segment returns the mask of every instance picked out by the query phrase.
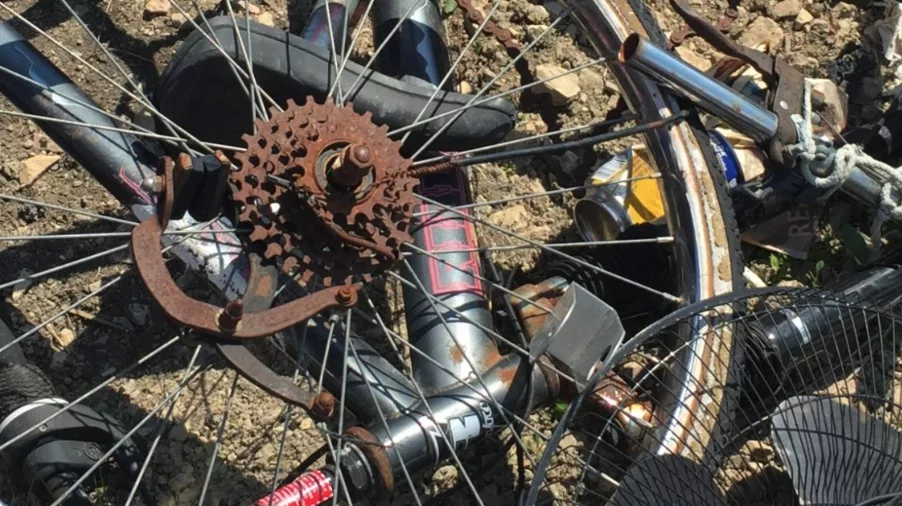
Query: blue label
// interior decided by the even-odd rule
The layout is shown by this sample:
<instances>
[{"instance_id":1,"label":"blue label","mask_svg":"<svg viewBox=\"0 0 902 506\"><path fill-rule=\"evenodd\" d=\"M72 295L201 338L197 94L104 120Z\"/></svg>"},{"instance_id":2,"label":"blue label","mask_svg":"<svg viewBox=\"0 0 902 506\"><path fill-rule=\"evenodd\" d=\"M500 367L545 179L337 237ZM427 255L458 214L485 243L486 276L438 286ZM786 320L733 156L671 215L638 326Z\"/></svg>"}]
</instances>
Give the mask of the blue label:
<instances>
[{"instance_id":1,"label":"blue label","mask_svg":"<svg viewBox=\"0 0 902 506\"><path fill-rule=\"evenodd\" d=\"M722 167L728 184L731 188L743 182L741 168L739 165L736 155L730 143L719 133L713 130L709 132L711 139L711 144Z\"/></svg>"}]
</instances>

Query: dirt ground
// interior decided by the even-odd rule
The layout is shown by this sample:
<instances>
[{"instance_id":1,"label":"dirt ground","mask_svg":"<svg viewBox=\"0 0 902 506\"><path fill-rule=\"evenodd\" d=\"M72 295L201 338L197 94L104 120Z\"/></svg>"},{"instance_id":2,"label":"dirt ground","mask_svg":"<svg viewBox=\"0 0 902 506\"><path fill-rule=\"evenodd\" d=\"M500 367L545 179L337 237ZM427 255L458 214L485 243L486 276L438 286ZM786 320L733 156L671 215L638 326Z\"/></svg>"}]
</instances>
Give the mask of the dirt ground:
<instances>
[{"instance_id":1,"label":"dirt ground","mask_svg":"<svg viewBox=\"0 0 902 506\"><path fill-rule=\"evenodd\" d=\"M207 478L211 484L204 503L214 505L244 504L268 492L277 460L281 460L280 479L324 442L313 422L240 379L204 350L196 362L212 364L181 396L172 411L162 410L137 432L137 439L148 444L160 430L163 435L144 481L161 505L195 504ZM109 282L114 285L64 317L43 328L24 343L27 356L48 373L62 396L73 399L179 334L143 289L124 247L99 259L2 294L11 302L14 333L18 335ZM776 15L773 1L747 0L740 7L731 35L739 39L763 32L774 50L811 75L843 81L852 97L852 123L873 120L888 103L896 78L875 56L875 46L864 28L883 16L883 8L844 3L783 0L799 4L794 15ZM0 113L0 192L61 204L129 220L130 215L71 159L29 121ZM151 90L191 25L174 8L153 15L143 1L71 0L72 7L145 90ZM113 85L90 70L93 65L122 83L119 73L58 0L5 0L3 4L36 24L84 59L80 63L27 27L16 26L104 108L131 119L141 110ZM502 165L483 165L470 172L476 203L580 184L594 163L628 144L622 142L594 151L589 149ZM191 342L180 341L140 368L126 373L91 399L91 407L115 415L127 429L140 422L181 381L195 348ZM569 104L548 110L532 104L522 110L516 133L526 135L584 124L602 117L615 107L619 92L602 68L579 73L577 96ZM480 208L478 216L540 242L577 240L570 215L574 196L569 194ZM0 248L0 283L126 244L124 237L4 244ZM0 236L128 231L131 227L26 204L0 204ZM514 451L500 452L497 443L488 443L465 457L485 504L512 504ZM596 58L572 23L565 23L529 55L530 64L572 68ZM515 0L501 2L496 21L526 43L544 30L561 7L539 1ZM480 89L509 61L498 42L483 36L461 63L461 88ZM444 504L471 502L470 493L463 484L456 467L447 465L416 479L422 492ZM264 0L251 8L255 19L297 33L303 23L303 0ZM748 249L753 266L768 282L810 283L811 262L776 273L763 253ZM840 270L849 256L827 225L815 243L813 259L828 258L831 269ZM537 254L519 251L494 255L501 268L537 278ZM59 158L34 184L22 186L25 161L42 155ZM692 38L680 49L682 58L702 66L713 63L718 55ZM454 57L467 39L466 22L458 11L445 19ZM206 287L181 265L172 265L174 279L191 294L204 295ZM648 3L665 33L676 29L678 23L664 0ZM0 498L12 506L26 505L28 500L0 475ZM723 0L703 2L691 3L714 20L727 5ZM127 491L107 482L104 504L122 504ZM482 228L480 243L504 246L509 239ZM496 89L507 90L520 85L515 73L501 78ZM538 413L532 418L546 433L554 423L550 414ZM219 7L217 0L197 0L200 9L209 15ZM540 448L538 437L525 441L536 455ZM362 58L374 49L363 43L355 54ZM208 463L215 452L220 460L207 477ZM221 417L227 402L233 406L225 425ZM410 493L402 492L397 502L411 502ZM1 109L12 110L12 105L0 98ZM509 465L493 465L498 456ZM8 12L0 11L0 19L11 18Z\"/></svg>"}]
</instances>

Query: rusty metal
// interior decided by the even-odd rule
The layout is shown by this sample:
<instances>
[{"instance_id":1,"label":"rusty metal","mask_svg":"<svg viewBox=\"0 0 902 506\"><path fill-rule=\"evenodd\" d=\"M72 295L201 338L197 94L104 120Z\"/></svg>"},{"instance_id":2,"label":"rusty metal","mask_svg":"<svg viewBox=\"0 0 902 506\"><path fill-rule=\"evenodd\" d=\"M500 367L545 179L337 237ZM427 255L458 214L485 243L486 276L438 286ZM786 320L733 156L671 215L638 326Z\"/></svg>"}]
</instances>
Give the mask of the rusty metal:
<instances>
[{"instance_id":1,"label":"rusty metal","mask_svg":"<svg viewBox=\"0 0 902 506\"><path fill-rule=\"evenodd\" d=\"M547 279L537 284L524 284L513 291L517 294L509 294L505 296L514 310L529 341L533 338L551 314L548 309L554 307L566 287L566 281L557 277Z\"/></svg>"},{"instance_id":2,"label":"rusty metal","mask_svg":"<svg viewBox=\"0 0 902 506\"><path fill-rule=\"evenodd\" d=\"M355 444L360 451L366 458L372 472L376 487L376 498L385 498L389 496L393 490L394 484L394 477L390 460L386 449L372 433L363 427L352 427L347 430L345 434L351 438L349 441Z\"/></svg>"},{"instance_id":3,"label":"rusty metal","mask_svg":"<svg viewBox=\"0 0 902 506\"><path fill-rule=\"evenodd\" d=\"M160 239L163 230L158 220L150 219L134 228L131 241L136 266L141 277L149 291L167 315L181 325L213 335L242 340L266 337L308 319L325 310L345 306L337 301L339 287L327 288L280 306L260 312L244 314L233 330L221 328L219 324L222 308L190 298L179 288L169 274L161 253ZM360 285L352 285L354 291L360 290ZM252 269L249 277L253 278L255 274Z\"/></svg>"},{"instance_id":4,"label":"rusty metal","mask_svg":"<svg viewBox=\"0 0 902 506\"><path fill-rule=\"evenodd\" d=\"M499 27L492 21L485 22L486 17L482 11L474 5L472 0L458 0L457 4L471 23L477 26L481 26L485 21L483 31L487 34L495 38L504 47L510 58L516 58L521 55L522 51L519 43L509 30L503 29ZM520 75L521 79L521 85L532 83L535 79L530 67L529 63L525 57L521 57L515 64L515 68Z\"/></svg>"},{"instance_id":5,"label":"rusty metal","mask_svg":"<svg viewBox=\"0 0 902 506\"><path fill-rule=\"evenodd\" d=\"M805 76L782 58L769 55L760 51L737 44L712 25L697 12L691 8L685 0L670 0L671 5L693 30L716 49L728 56L738 59L751 65L762 77L768 86L769 92L767 101L769 109L778 116L777 132L768 147L768 155L773 162L789 167L794 165L794 157L787 153L787 147L798 143L798 134L794 123L791 118L793 114L801 114Z\"/></svg>"},{"instance_id":6,"label":"rusty metal","mask_svg":"<svg viewBox=\"0 0 902 506\"><path fill-rule=\"evenodd\" d=\"M320 105L310 98L302 106L290 101L284 112L271 111L271 121L257 121L259 135L243 137L249 149L235 157L240 161L240 169L230 175L236 191L232 194L239 213L239 222L252 229L249 239L251 249L280 264L283 271L297 275L302 282L308 282L315 276L324 286L335 286L368 279L392 266L400 255L400 245L411 240L409 229L416 201L412 192L418 181L409 174L410 162L399 153L400 143L387 138L387 127L373 124L370 113L358 114L349 106L337 107L330 101ZM363 171L338 178L349 184L335 184L335 175L349 167L345 163L367 171L357 180ZM272 176L289 182L289 188L269 182ZM351 145L354 156L343 156ZM336 162L344 165L338 172L334 169Z\"/></svg>"},{"instance_id":7,"label":"rusty metal","mask_svg":"<svg viewBox=\"0 0 902 506\"><path fill-rule=\"evenodd\" d=\"M455 162L449 161L446 161L424 166L415 168L410 171L411 176L419 178L426 175L438 173L447 171L458 166Z\"/></svg>"},{"instance_id":8,"label":"rusty metal","mask_svg":"<svg viewBox=\"0 0 902 506\"><path fill-rule=\"evenodd\" d=\"M311 415L321 421L331 419L335 411L336 400L334 396L327 391L323 390L314 398L311 408Z\"/></svg>"},{"instance_id":9,"label":"rusty metal","mask_svg":"<svg viewBox=\"0 0 902 506\"><path fill-rule=\"evenodd\" d=\"M243 299L238 299L228 303L220 313L217 319L217 325L225 332L231 333L235 331L243 316L244 310Z\"/></svg>"},{"instance_id":10,"label":"rusty metal","mask_svg":"<svg viewBox=\"0 0 902 506\"><path fill-rule=\"evenodd\" d=\"M672 50L676 47L681 45L686 39L699 34L688 24L684 24L672 33L668 40L668 48ZM715 26L720 33L728 34L732 28L734 21L739 17L739 11L733 7L728 7L724 12L723 16L718 20Z\"/></svg>"},{"instance_id":11,"label":"rusty metal","mask_svg":"<svg viewBox=\"0 0 902 506\"><path fill-rule=\"evenodd\" d=\"M332 171L330 175L337 184L346 188L353 189L358 188L373 167L372 157L369 148L364 144L354 144L346 147L342 152L338 166Z\"/></svg>"}]
</instances>

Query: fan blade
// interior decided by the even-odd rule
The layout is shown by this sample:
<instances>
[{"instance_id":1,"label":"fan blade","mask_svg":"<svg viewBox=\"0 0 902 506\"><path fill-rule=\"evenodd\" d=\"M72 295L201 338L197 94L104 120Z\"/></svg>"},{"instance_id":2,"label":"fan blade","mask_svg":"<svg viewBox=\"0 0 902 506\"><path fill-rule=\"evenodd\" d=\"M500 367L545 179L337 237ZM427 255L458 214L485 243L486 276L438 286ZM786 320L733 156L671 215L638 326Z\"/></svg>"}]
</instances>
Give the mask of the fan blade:
<instances>
[{"instance_id":1,"label":"fan blade","mask_svg":"<svg viewBox=\"0 0 902 506\"><path fill-rule=\"evenodd\" d=\"M782 402L772 416L772 437L775 449L786 467L802 504L857 504L871 498L902 490L902 433L877 418L832 398L808 396L797 396Z\"/></svg>"}]
</instances>

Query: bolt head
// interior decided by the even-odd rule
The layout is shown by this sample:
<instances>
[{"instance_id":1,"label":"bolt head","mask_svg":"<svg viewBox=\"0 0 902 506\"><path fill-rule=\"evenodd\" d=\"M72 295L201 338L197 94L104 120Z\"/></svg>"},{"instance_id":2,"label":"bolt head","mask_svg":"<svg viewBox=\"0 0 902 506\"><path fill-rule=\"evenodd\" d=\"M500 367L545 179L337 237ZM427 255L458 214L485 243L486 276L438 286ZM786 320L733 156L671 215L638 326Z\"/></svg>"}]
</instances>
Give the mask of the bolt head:
<instances>
[{"instance_id":1,"label":"bolt head","mask_svg":"<svg viewBox=\"0 0 902 506\"><path fill-rule=\"evenodd\" d=\"M165 185L163 177L158 175L145 178L141 183L141 189L147 192L156 194L161 193L164 189Z\"/></svg>"}]
</instances>

